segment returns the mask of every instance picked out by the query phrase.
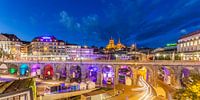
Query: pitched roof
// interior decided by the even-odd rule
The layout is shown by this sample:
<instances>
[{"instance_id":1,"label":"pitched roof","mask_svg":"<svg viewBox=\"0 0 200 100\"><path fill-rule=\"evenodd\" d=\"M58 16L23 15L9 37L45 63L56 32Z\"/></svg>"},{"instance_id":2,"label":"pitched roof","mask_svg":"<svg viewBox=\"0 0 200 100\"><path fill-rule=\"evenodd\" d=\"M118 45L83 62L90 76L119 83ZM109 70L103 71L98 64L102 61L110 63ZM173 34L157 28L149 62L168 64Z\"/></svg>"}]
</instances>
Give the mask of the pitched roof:
<instances>
[{"instance_id":1,"label":"pitched roof","mask_svg":"<svg viewBox=\"0 0 200 100\"><path fill-rule=\"evenodd\" d=\"M12 34L4 33L0 33L9 39L11 41L21 41L16 35Z\"/></svg>"}]
</instances>

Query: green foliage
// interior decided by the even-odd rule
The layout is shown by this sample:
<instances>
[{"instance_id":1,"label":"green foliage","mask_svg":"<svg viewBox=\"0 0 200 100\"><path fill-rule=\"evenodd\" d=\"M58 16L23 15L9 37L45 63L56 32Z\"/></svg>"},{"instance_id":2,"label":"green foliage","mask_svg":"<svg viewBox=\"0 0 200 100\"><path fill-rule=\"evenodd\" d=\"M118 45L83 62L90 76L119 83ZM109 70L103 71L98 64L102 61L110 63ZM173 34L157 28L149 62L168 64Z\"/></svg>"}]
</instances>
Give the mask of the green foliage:
<instances>
[{"instance_id":1,"label":"green foliage","mask_svg":"<svg viewBox=\"0 0 200 100\"><path fill-rule=\"evenodd\" d=\"M199 100L200 98L200 75L198 74L193 74L191 75L189 76L191 77L185 78L184 77L183 81L186 86L186 87L181 89L177 91L175 95L175 99L182 100Z\"/></svg>"}]
</instances>

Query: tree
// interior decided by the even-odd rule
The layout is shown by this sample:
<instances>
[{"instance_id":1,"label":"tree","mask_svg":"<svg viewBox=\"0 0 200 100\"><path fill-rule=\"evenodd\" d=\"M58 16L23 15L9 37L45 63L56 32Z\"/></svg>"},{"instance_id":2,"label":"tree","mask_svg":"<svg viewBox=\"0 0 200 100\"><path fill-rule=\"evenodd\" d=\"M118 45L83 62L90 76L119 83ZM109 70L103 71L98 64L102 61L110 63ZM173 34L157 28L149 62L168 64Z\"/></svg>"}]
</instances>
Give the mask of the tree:
<instances>
[{"instance_id":1,"label":"tree","mask_svg":"<svg viewBox=\"0 0 200 100\"><path fill-rule=\"evenodd\" d=\"M183 79L183 83L185 84L185 87L179 90L175 93L175 99L182 100L187 100L185 99L194 100L199 100L200 98L200 75L198 74L191 74L190 77L186 78Z\"/></svg>"}]
</instances>

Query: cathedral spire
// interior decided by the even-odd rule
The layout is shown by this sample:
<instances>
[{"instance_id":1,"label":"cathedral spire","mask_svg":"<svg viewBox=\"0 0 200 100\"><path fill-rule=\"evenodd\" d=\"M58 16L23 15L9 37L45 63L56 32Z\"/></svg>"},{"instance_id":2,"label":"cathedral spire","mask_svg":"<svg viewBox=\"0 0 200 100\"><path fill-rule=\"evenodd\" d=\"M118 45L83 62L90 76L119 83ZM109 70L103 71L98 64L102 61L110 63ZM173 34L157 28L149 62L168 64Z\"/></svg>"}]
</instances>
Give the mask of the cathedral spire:
<instances>
[{"instance_id":1,"label":"cathedral spire","mask_svg":"<svg viewBox=\"0 0 200 100\"><path fill-rule=\"evenodd\" d=\"M118 44L119 42L121 45L120 37L118 40Z\"/></svg>"}]
</instances>

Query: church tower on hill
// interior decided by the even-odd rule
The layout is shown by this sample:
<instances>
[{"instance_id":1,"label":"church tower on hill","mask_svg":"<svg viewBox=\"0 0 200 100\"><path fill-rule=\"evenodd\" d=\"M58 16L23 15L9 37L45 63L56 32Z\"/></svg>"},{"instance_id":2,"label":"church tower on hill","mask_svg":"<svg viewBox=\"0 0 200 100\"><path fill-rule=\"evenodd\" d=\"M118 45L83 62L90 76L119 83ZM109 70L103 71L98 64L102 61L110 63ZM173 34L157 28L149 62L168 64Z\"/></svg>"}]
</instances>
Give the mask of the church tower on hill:
<instances>
[{"instance_id":1,"label":"church tower on hill","mask_svg":"<svg viewBox=\"0 0 200 100\"><path fill-rule=\"evenodd\" d=\"M119 50L123 48L125 48L125 47L121 42L119 38L117 45L115 45L114 40L111 36L111 40L110 38L108 45L107 44L106 49L110 50L111 49Z\"/></svg>"}]
</instances>

